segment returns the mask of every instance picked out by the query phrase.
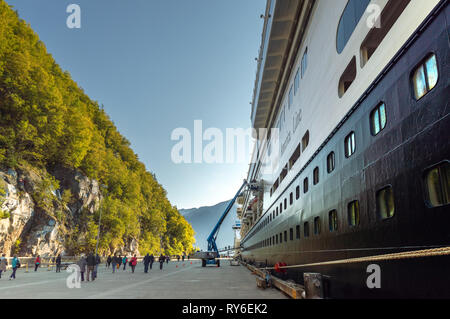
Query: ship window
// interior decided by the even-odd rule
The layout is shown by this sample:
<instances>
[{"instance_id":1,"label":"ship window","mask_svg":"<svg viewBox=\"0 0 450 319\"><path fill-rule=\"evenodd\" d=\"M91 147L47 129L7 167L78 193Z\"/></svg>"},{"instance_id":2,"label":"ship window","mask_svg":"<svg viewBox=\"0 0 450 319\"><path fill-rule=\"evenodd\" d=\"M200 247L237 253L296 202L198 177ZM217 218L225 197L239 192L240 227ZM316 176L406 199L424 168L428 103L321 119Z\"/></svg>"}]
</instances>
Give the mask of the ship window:
<instances>
[{"instance_id":1,"label":"ship window","mask_svg":"<svg viewBox=\"0 0 450 319\"><path fill-rule=\"evenodd\" d=\"M277 245L279 241L278 238L278 234L276 234L276 243Z\"/></svg>"},{"instance_id":2,"label":"ship window","mask_svg":"<svg viewBox=\"0 0 450 319\"><path fill-rule=\"evenodd\" d=\"M425 181L427 193L427 200L430 206L434 207L439 206L450 204L450 162L446 161L447 162L442 163L427 171L425 175Z\"/></svg>"},{"instance_id":3,"label":"ship window","mask_svg":"<svg viewBox=\"0 0 450 319\"><path fill-rule=\"evenodd\" d=\"M280 215L282 213L283 209L282 203L280 203Z\"/></svg>"},{"instance_id":4,"label":"ship window","mask_svg":"<svg viewBox=\"0 0 450 319\"><path fill-rule=\"evenodd\" d=\"M290 108L293 104L293 88L292 84L289 91L288 100L288 107L290 110Z\"/></svg>"},{"instance_id":5,"label":"ship window","mask_svg":"<svg viewBox=\"0 0 450 319\"><path fill-rule=\"evenodd\" d=\"M299 144L296 148L291 157L289 161L289 169L291 169L296 162L300 156L301 152L301 145Z\"/></svg>"},{"instance_id":6,"label":"ship window","mask_svg":"<svg viewBox=\"0 0 450 319\"><path fill-rule=\"evenodd\" d=\"M377 206L379 217L382 219L386 219L392 217L394 214L394 198L393 191L391 186L389 186L377 192L376 196L377 200Z\"/></svg>"},{"instance_id":7,"label":"ship window","mask_svg":"<svg viewBox=\"0 0 450 319\"><path fill-rule=\"evenodd\" d=\"M319 235L321 231L321 226L320 217L315 217L314 220L314 233L315 235Z\"/></svg>"},{"instance_id":8,"label":"ship window","mask_svg":"<svg viewBox=\"0 0 450 319\"><path fill-rule=\"evenodd\" d=\"M339 54L343 51L353 32L359 22L365 11L370 1L371 0L349 0L343 12L338 25L336 41L336 49Z\"/></svg>"},{"instance_id":9,"label":"ship window","mask_svg":"<svg viewBox=\"0 0 450 319\"><path fill-rule=\"evenodd\" d=\"M300 239L300 225L296 225L296 239Z\"/></svg>"},{"instance_id":10,"label":"ship window","mask_svg":"<svg viewBox=\"0 0 450 319\"><path fill-rule=\"evenodd\" d=\"M307 193L308 191L308 180L307 176L304 180L303 185L304 189L304 193Z\"/></svg>"},{"instance_id":11,"label":"ship window","mask_svg":"<svg viewBox=\"0 0 450 319\"><path fill-rule=\"evenodd\" d=\"M278 187L279 183L278 179L277 179L274 184L273 187L273 191L275 192Z\"/></svg>"},{"instance_id":12,"label":"ship window","mask_svg":"<svg viewBox=\"0 0 450 319\"><path fill-rule=\"evenodd\" d=\"M338 226L338 221L337 210L333 210L329 212L329 228L330 232L333 232L337 230Z\"/></svg>"},{"instance_id":13,"label":"ship window","mask_svg":"<svg viewBox=\"0 0 450 319\"><path fill-rule=\"evenodd\" d=\"M280 245L283 241L283 234L281 233L279 234L280 238ZM285 234L285 240L286 242L287 237Z\"/></svg>"},{"instance_id":14,"label":"ship window","mask_svg":"<svg viewBox=\"0 0 450 319\"><path fill-rule=\"evenodd\" d=\"M301 61L301 77L303 78L305 73L306 73L308 58L308 48L306 48Z\"/></svg>"},{"instance_id":15,"label":"ship window","mask_svg":"<svg viewBox=\"0 0 450 319\"><path fill-rule=\"evenodd\" d=\"M284 208L286 211L287 207L287 200L285 197L284 202Z\"/></svg>"},{"instance_id":16,"label":"ship window","mask_svg":"<svg viewBox=\"0 0 450 319\"><path fill-rule=\"evenodd\" d=\"M410 0L389 0L374 25L371 29L362 43L361 48L361 67L365 67L364 66L372 56L383 40L394 24L403 12L408 4L410 3Z\"/></svg>"},{"instance_id":17,"label":"ship window","mask_svg":"<svg viewBox=\"0 0 450 319\"><path fill-rule=\"evenodd\" d=\"M310 223L306 222L304 224L304 237L309 237L309 224Z\"/></svg>"},{"instance_id":18,"label":"ship window","mask_svg":"<svg viewBox=\"0 0 450 319\"><path fill-rule=\"evenodd\" d=\"M338 86L338 92L339 98L341 98L349 88L355 79L356 77L356 60L355 55L351 60L350 62L341 76Z\"/></svg>"},{"instance_id":19,"label":"ship window","mask_svg":"<svg viewBox=\"0 0 450 319\"><path fill-rule=\"evenodd\" d=\"M287 174L288 170L288 165L286 164L284 168L283 168L281 173L280 176L280 184L283 181Z\"/></svg>"},{"instance_id":20,"label":"ship window","mask_svg":"<svg viewBox=\"0 0 450 319\"><path fill-rule=\"evenodd\" d=\"M319 183L319 169L320 168L316 167L313 172L313 184L315 185Z\"/></svg>"},{"instance_id":21,"label":"ship window","mask_svg":"<svg viewBox=\"0 0 450 319\"><path fill-rule=\"evenodd\" d=\"M438 71L436 59L436 55L432 54L425 59L415 70L412 77L414 94L417 101L434 88L438 80Z\"/></svg>"},{"instance_id":22,"label":"ship window","mask_svg":"<svg viewBox=\"0 0 450 319\"><path fill-rule=\"evenodd\" d=\"M298 200L300 196L300 186L297 186L296 189L296 200Z\"/></svg>"},{"instance_id":23,"label":"ship window","mask_svg":"<svg viewBox=\"0 0 450 319\"><path fill-rule=\"evenodd\" d=\"M360 220L359 213L359 202L357 201L353 201L348 204L348 222L350 226L355 226L359 225Z\"/></svg>"},{"instance_id":24,"label":"ship window","mask_svg":"<svg viewBox=\"0 0 450 319\"><path fill-rule=\"evenodd\" d=\"M294 204L293 203L293 194L291 191L290 196L290 205Z\"/></svg>"},{"instance_id":25,"label":"ship window","mask_svg":"<svg viewBox=\"0 0 450 319\"><path fill-rule=\"evenodd\" d=\"M290 228L290 239L292 242L293 238L293 228Z\"/></svg>"},{"instance_id":26,"label":"ship window","mask_svg":"<svg viewBox=\"0 0 450 319\"><path fill-rule=\"evenodd\" d=\"M351 132L345 139L345 155L347 158L351 156L355 151L356 147L355 140L355 136L354 132Z\"/></svg>"},{"instance_id":27,"label":"ship window","mask_svg":"<svg viewBox=\"0 0 450 319\"><path fill-rule=\"evenodd\" d=\"M272 214L270 214L269 217L269 222L273 221L272 220Z\"/></svg>"},{"instance_id":28,"label":"ship window","mask_svg":"<svg viewBox=\"0 0 450 319\"><path fill-rule=\"evenodd\" d=\"M304 135L302 139L302 150L304 151L308 145L309 143L309 129Z\"/></svg>"},{"instance_id":29,"label":"ship window","mask_svg":"<svg viewBox=\"0 0 450 319\"><path fill-rule=\"evenodd\" d=\"M371 113L370 117L371 131L372 135L377 135L380 131L384 129L386 125L386 114L385 105L386 104L382 103L376 107Z\"/></svg>"},{"instance_id":30,"label":"ship window","mask_svg":"<svg viewBox=\"0 0 450 319\"><path fill-rule=\"evenodd\" d=\"M335 169L335 154L336 153L332 152L327 156L327 172L330 173Z\"/></svg>"},{"instance_id":31,"label":"ship window","mask_svg":"<svg viewBox=\"0 0 450 319\"><path fill-rule=\"evenodd\" d=\"M273 188L271 188L270 191L270 197L271 197L273 192Z\"/></svg>"},{"instance_id":32,"label":"ship window","mask_svg":"<svg viewBox=\"0 0 450 319\"><path fill-rule=\"evenodd\" d=\"M278 216L279 212L278 207L276 209L276 216Z\"/></svg>"},{"instance_id":33,"label":"ship window","mask_svg":"<svg viewBox=\"0 0 450 319\"><path fill-rule=\"evenodd\" d=\"M294 79L294 94L296 95L298 91L299 87L299 70L298 68Z\"/></svg>"}]
</instances>

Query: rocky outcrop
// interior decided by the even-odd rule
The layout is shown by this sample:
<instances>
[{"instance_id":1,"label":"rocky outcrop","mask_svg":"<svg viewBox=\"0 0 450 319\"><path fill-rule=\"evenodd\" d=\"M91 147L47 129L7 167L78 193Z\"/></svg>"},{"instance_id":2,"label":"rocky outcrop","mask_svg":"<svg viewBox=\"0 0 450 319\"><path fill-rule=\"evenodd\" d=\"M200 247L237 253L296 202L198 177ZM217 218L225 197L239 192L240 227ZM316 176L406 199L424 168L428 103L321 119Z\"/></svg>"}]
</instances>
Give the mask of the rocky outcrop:
<instances>
[{"instance_id":1,"label":"rocky outcrop","mask_svg":"<svg viewBox=\"0 0 450 319\"><path fill-rule=\"evenodd\" d=\"M101 194L98 182L85 176L80 171L59 167L50 173L59 183L59 189L53 189L43 182L48 176L48 172L27 168L23 168L16 170L0 171L0 187L5 191L0 193L2 217L0 221L0 243L1 251L9 255L16 253L22 256L39 255L44 257L68 253L65 246L65 239L77 225L81 213L93 214L99 207L101 199ZM137 242L130 242L125 249L129 252L137 252ZM71 196L69 201L62 199L64 192L70 191ZM42 205L41 200L44 196L46 201L47 205ZM47 186L43 190L43 185Z\"/></svg>"}]
</instances>

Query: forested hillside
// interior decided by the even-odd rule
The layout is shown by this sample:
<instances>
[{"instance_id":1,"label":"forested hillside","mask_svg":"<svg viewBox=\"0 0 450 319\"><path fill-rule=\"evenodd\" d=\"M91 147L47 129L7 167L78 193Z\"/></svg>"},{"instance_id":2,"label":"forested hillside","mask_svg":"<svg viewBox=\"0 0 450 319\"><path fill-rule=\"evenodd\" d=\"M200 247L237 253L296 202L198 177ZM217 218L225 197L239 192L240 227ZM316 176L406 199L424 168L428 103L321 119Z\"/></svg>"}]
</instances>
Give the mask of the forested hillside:
<instances>
[{"instance_id":1,"label":"forested hillside","mask_svg":"<svg viewBox=\"0 0 450 319\"><path fill-rule=\"evenodd\" d=\"M60 189L60 182L54 173L62 167L79 172L105 186L100 188L102 213L100 251L105 252L115 251L133 239L138 240L140 253L163 251L167 253L179 253L190 250L194 241L192 228L167 199L165 190L157 181L155 176L147 170L130 147L130 142L120 134L110 118L96 102L91 100L71 78L70 74L62 70L47 51L44 45L26 22L18 18L17 14L4 1L0 0L0 169L4 171L11 169L20 171L37 170L42 177L41 193L32 195L35 206L40 210L51 211L58 207L66 207L74 198L69 189L62 189L60 198L51 192ZM82 213L76 219L77 225L66 225L70 230L65 243L74 252L86 251L95 247L99 209L92 213ZM0 218L10 218L8 213L0 211ZM56 216L59 222L65 224L65 216ZM67 214L62 208L62 215Z\"/></svg>"}]
</instances>

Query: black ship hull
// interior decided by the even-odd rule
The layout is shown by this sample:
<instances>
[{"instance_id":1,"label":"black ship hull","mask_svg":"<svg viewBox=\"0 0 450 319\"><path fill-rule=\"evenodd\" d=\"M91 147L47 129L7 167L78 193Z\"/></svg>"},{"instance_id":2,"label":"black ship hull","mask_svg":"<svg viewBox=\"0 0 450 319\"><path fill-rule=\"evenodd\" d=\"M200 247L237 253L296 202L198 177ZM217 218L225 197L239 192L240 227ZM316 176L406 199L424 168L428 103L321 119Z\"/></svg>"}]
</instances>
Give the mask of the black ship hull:
<instances>
[{"instance_id":1,"label":"black ship hull","mask_svg":"<svg viewBox=\"0 0 450 319\"><path fill-rule=\"evenodd\" d=\"M450 246L450 204L434 207L428 205L425 197L424 172L434 165L450 160L450 134L449 73L450 65L449 42L450 10L446 2L441 3L403 47L352 109L315 156L290 184L260 219L271 221L242 240L242 257L245 261L261 266L272 266L281 261L289 265L303 265L341 260L341 263L293 268L288 268L288 277L303 284L303 272L316 272L326 276L326 297L335 298L450 298L450 255L392 259L379 261L345 262L352 258L363 257ZM439 72L439 79L435 87L418 101L413 97L411 85L411 72L430 53L435 53ZM296 194L297 184L302 188L304 178L309 176L311 182L314 167L320 167L322 173L320 183L311 186L305 195L302 189L300 198L273 220L267 219L286 197L288 202L290 193ZM377 215L376 192L386 185L391 186L395 197L395 214L390 218L380 220ZM371 136L369 114L380 101L386 104L387 126L376 136ZM356 227L349 227L347 220L347 204L356 198L360 203L360 224ZM366 267L375 263L381 267L381 288L368 288L366 281L369 275ZM344 158L343 142L348 133L354 131L356 139L356 152L351 158ZM317 235L312 231L308 238L304 236L303 228L306 221L313 227L316 215L323 221L321 233ZM329 210L331 206L339 212L337 231L329 232ZM336 170L328 175L325 167L327 156L333 150L336 154ZM297 226L301 227L300 238L289 238ZM271 242L275 234L285 238L281 244Z\"/></svg>"}]
</instances>

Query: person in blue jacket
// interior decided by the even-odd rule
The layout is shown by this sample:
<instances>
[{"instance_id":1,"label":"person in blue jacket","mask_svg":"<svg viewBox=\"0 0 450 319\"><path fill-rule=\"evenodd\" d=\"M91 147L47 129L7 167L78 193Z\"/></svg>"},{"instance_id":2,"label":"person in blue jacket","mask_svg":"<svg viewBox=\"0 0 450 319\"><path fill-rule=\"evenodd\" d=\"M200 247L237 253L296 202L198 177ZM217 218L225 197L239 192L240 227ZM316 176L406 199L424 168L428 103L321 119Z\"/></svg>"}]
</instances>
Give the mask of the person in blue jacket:
<instances>
[{"instance_id":1,"label":"person in blue jacket","mask_svg":"<svg viewBox=\"0 0 450 319\"><path fill-rule=\"evenodd\" d=\"M12 262L12 269L13 271L9 279L9 280L14 279L16 279L15 273L16 275L16 271L20 266L20 262L16 255L14 255Z\"/></svg>"}]
</instances>

